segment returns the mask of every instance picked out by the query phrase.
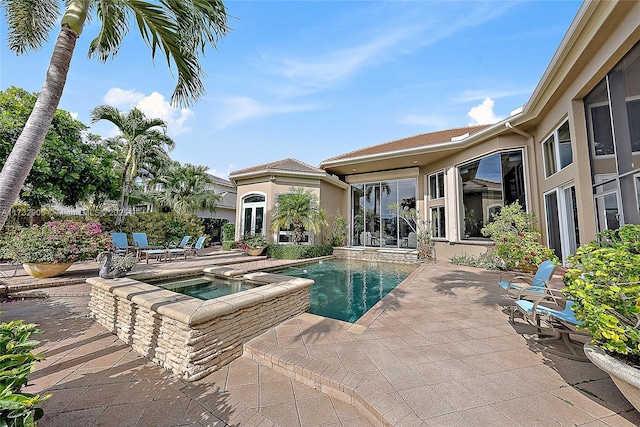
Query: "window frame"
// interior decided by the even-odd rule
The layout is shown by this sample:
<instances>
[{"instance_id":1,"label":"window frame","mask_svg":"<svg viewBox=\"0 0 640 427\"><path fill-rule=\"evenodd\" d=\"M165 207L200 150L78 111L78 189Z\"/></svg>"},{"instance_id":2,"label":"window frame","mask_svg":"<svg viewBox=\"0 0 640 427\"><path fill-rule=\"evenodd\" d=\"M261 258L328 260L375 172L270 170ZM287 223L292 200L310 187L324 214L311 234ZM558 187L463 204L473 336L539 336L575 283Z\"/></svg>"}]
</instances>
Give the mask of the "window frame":
<instances>
[{"instance_id":1,"label":"window frame","mask_svg":"<svg viewBox=\"0 0 640 427\"><path fill-rule=\"evenodd\" d=\"M545 179L548 179L573 164L573 147L572 142L573 138L571 136L569 119L567 118L560 123L542 142L541 147ZM559 131L565 124L568 126L569 134L570 138L569 143L571 147L572 161L562 168L561 163L560 136ZM551 152L553 156L553 172L549 173L549 159L547 157L547 151L546 149L547 145L552 139Z\"/></svg>"},{"instance_id":2,"label":"window frame","mask_svg":"<svg viewBox=\"0 0 640 427\"><path fill-rule=\"evenodd\" d=\"M445 188L446 184L445 173L444 169L436 172L428 175L429 191L429 200L435 200L444 199L446 190ZM435 185L434 187L437 193L437 197L434 197L431 190L432 190L431 180L433 177L435 181ZM440 194L440 187L442 187L442 194Z\"/></svg>"},{"instance_id":3,"label":"window frame","mask_svg":"<svg viewBox=\"0 0 640 427\"><path fill-rule=\"evenodd\" d=\"M446 208L443 204L438 206L433 206L429 208L430 212L429 218L431 222L431 229L432 239L437 240L447 240L446 219ZM438 213L438 221L434 221L434 211ZM437 229L440 233L435 233ZM443 212L437 212L441 210Z\"/></svg>"}]
</instances>

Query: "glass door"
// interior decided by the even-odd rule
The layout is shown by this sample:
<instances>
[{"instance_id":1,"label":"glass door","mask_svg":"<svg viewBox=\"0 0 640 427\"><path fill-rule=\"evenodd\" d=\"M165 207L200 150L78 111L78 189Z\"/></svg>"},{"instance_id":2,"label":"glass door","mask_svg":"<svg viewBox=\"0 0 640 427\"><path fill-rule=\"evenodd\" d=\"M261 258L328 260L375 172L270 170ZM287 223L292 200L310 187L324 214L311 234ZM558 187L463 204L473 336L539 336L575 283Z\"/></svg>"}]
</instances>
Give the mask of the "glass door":
<instances>
[{"instance_id":1,"label":"glass door","mask_svg":"<svg viewBox=\"0 0 640 427\"><path fill-rule=\"evenodd\" d=\"M569 255L575 253L579 244L579 236L575 186L571 185L553 190L545 195L545 210L546 214L548 246L554 250L559 259L566 260Z\"/></svg>"}]
</instances>

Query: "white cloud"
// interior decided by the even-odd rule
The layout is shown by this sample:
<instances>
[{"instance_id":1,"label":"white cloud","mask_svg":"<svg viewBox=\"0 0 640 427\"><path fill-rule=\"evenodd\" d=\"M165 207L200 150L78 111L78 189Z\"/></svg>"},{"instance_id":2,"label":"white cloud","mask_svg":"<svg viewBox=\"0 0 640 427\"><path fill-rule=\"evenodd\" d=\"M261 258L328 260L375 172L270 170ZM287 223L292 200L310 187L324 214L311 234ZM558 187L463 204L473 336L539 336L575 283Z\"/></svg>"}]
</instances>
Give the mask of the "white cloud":
<instances>
[{"instance_id":1,"label":"white cloud","mask_svg":"<svg viewBox=\"0 0 640 427\"><path fill-rule=\"evenodd\" d=\"M111 88L105 95L103 99L106 104L119 108L128 110L136 107L144 113L149 118L159 118L163 120L167 123L167 131L170 136L174 136L188 132L192 129L186 125L187 120L193 116L193 111L187 108L178 109L172 107L162 94L154 92L147 96L143 93L130 90L125 90L118 88Z\"/></svg>"},{"instance_id":2,"label":"white cloud","mask_svg":"<svg viewBox=\"0 0 640 427\"><path fill-rule=\"evenodd\" d=\"M487 97L483 101L480 105L471 108L471 110L466 114L473 120L468 125L485 124L492 124L497 122L501 120L502 118L495 115L493 110L495 103L492 99Z\"/></svg>"},{"instance_id":3,"label":"white cloud","mask_svg":"<svg viewBox=\"0 0 640 427\"><path fill-rule=\"evenodd\" d=\"M238 169L236 165L232 163L227 165L226 170L225 172L218 171L217 169L213 168L208 169L206 172L207 173L214 176L226 179L228 179L230 173Z\"/></svg>"},{"instance_id":4,"label":"white cloud","mask_svg":"<svg viewBox=\"0 0 640 427\"><path fill-rule=\"evenodd\" d=\"M215 110L213 119L215 120L218 129L224 129L236 123L254 118L293 113L315 109L318 107L310 104L304 105L270 104L261 104L252 98L241 96L236 96L222 99L218 99L223 106Z\"/></svg>"},{"instance_id":5,"label":"white cloud","mask_svg":"<svg viewBox=\"0 0 640 427\"><path fill-rule=\"evenodd\" d=\"M453 101L462 103L469 102L473 102L490 98L494 100L498 98L513 96L516 96L524 94L529 94L532 92L528 90L515 89L513 90L501 89L503 90L466 90L461 93L453 98Z\"/></svg>"},{"instance_id":6,"label":"white cloud","mask_svg":"<svg viewBox=\"0 0 640 427\"><path fill-rule=\"evenodd\" d=\"M78 112L69 112L70 116L74 119L77 120L78 118Z\"/></svg>"},{"instance_id":7,"label":"white cloud","mask_svg":"<svg viewBox=\"0 0 640 427\"><path fill-rule=\"evenodd\" d=\"M125 90L118 88L111 88L103 97L105 104L113 106L119 108L125 108L129 109L134 107L145 95L142 93L129 90Z\"/></svg>"}]
</instances>

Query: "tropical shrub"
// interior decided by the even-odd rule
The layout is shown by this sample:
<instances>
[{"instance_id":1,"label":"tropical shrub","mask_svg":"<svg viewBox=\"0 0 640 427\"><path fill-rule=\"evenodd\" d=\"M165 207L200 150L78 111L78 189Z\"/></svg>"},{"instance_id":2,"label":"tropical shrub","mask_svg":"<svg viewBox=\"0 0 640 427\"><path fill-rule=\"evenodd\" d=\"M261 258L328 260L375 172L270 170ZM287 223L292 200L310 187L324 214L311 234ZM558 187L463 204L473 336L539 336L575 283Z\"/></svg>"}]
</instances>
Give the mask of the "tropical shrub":
<instances>
[{"instance_id":1,"label":"tropical shrub","mask_svg":"<svg viewBox=\"0 0 640 427\"><path fill-rule=\"evenodd\" d=\"M488 270L500 270L504 268L504 261L497 254L495 248L488 248L487 250L476 256L464 252L455 255L450 258L451 264L482 268Z\"/></svg>"},{"instance_id":2,"label":"tropical shrub","mask_svg":"<svg viewBox=\"0 0 640 427\"><path fill-rule=\"evenodd\" d=\"M222 241L234 241L235 239L235 224L227 223L222 226Z\"/></svg>"},{"instance_id":3,"label":"tropical shrub","mask_svg":"<svg viewBox=\"0 0 640 427\"><path fill-rule=\"evenodd\" d=\"M331 255L333 254L333 247L330 245L291 245L269 244L267 247L267 255L272 258L279 259L299 259L312 258Z\"/></svg>"},{"instance_id":4,"label":"tropical shrub","mask_svg":"<svg viewBox=\"0 0 640 427\"><path fill-rule=\"evenodd\" d=\"M553 250L540 243L541 234L537 229L535 223L535 214L525 212L520 204L516 202L512 204L502 207L499 213L493 215L493 221L481 230L482 234L489 237L495 242L497 255L504 260L505 267L509 269L520 269L531 266L535 269L545 260L559 261Z\"/></svg>"},{"instance_id":5,"label":"tropical shrub","mask_svg":"<svg viewBox=\"0 0 640 427\"><path fill-rule=\"evenodd\" d=\"M261 234L255 234L248 233L244 237L240 242L238 242L237 246L244 250L249 249L254 249L263 248L267 246L267 242Z\"/></svg>"},{"instance_id":6,"label":"tropical shrub","mask_svg":"<svg viewBox=\"0 0 640 427\"><path fill-rule=\"evenodd\" d=\"M566 287L565 291L574 301L573 309L577 320L584 322L580 327L587 330L591 337L591 342L609 352L624 355L638 364L640 360L640 332L638 328L640 309L640 225L626 225L617 230L609 230L598 235L599 239L577 249L576 254L571 256L568 261L570 266L563 278Z\"/></svg>"},{"instance_id":7,"label":"tropical shrub","mask_svg":"<svg viewBox=\"0 0 640 427\"><path fill-rule=\"evenodd\" d=\"M347 219L342 216L342 215L339 209L334 216L330 238L329 239L329 243L334 247L340 246L344 245L348 236L348 227L349 225Z\"/></svg>"},{"instance_id":8,"label":"tropical shrub","mask_svg":"<svg viewBox=\"0 0 640 427\"><path fill-rule=\"evenodd\" d=\"M20 229L5 240L3 251L8 259L12 259L15 263L62 263L79 261L96 258L97 254L110 249L111 239L107 233L103 233L99 223L85 223L69 220L47 222L41 226L36 226Z\"/></svg>"},{"instance_id":9,"label":"tropical shrub","mask_svg":"<svg viewBox=\"0 0 640 427\"><path fill-rule=\"evenodd\" d=\"M24 324L21 319L0 324L0 425L12 427L27 427L36 426L36 421L43 416L43 410L34 406L49 398L50 394L41 396L37 394L23 393L21 388L27 385L29 374L34 370L36 361L44 360L42 353L33 353L32 350L39 345L39 341L29 339L31 334L41 332L35 324Z\"/></svg>"},{"instance_id":10,"label":"tropical shrub","mask_svg":"<svg viewBox=\"0 0 640 427\"><path fill-rule=\"evenodd\" d=\"M222 246L223 250L227 251L238 248L238 242L234 241L235 240L232 240L228 241L224 241L222 242Z\"/></svg>"}]
</instances>

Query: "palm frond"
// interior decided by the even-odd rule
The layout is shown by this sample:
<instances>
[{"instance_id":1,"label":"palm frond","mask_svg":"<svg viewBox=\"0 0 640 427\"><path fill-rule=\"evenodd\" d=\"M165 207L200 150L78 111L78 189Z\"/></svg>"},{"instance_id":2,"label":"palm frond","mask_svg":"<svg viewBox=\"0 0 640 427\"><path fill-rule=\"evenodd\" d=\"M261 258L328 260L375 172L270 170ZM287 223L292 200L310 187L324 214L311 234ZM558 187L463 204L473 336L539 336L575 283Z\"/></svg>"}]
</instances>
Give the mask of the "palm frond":
<instances>
[{"instance_id":1,"label":"palm frond","mask_svg":"<svg viewBox=\"0 0 640 427\"><path fill-rule=\"evenodd\" d=\"M101 23L101 27L99 33L90 43L88 55L91 58L95 53L100 61L105 62L110 56L114 57L118 52L122 41L129 31L129 22L126 8L119 2L105 0L97 1L96 13Z\"/></svg>"},{"instance_id":2,"label":"palm frond","mask_svg":"<svg viewBox=\"0 0 640 427\"><path fill-rule=\"evenodd\" d=\"M29 50L38 50L48 38L50 32L56 23L59 16L59 6L57 0L2 0L2 4L5 11L5 15L8 28L8 44L10 49L18 54L22 54Z\"/></svg>"}]
</instances>

